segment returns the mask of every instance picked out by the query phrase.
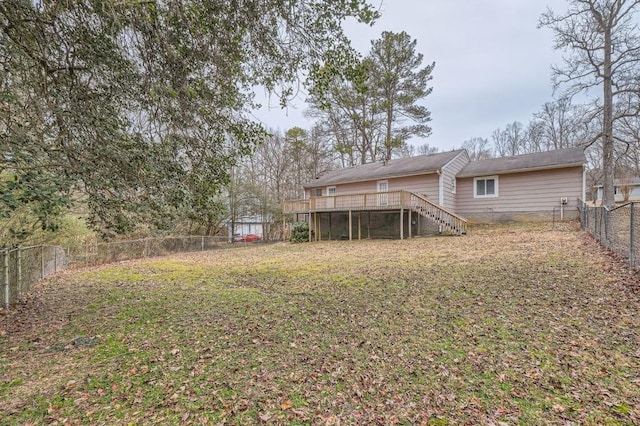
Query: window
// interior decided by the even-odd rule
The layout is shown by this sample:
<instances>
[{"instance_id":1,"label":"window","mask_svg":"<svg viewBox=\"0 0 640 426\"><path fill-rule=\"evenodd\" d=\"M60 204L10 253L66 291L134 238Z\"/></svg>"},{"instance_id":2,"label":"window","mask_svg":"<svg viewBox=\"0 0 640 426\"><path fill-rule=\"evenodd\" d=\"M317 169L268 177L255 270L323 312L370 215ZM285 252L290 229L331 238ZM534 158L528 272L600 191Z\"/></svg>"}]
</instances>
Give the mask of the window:
<instances>
[{"instance_id":1,"label":"window","mask_svg":"<svg viewBox=\"0 0 640 426\"><path fill-rule=\"evenodd\" d=\"M456 188L457 182L456 184L456 179L454 176L451 180L451 192L454 194L456 194Z\"/></svg>"},{"instance_id":2,"label":"window","mask_svg":"<svg viewBox=\"0 0 640 426\"><path fill-rule=\"evenodd\" d=\"M492 177L474 178L474 198L498 197L498 176L490 176Z\"/></svg>"},{"instance_id":3,"label":"window","mask_svg":"<svg viewBox=\"0 0 640 426\"><path fill-rule=\"evenodd\" d=\"M388 181L386 180L380 180L382 181L377 181L377 192L381 193L382 194L378 194L378 205L381 206L386 206L388 203L388 196L386 193L388 190Z\"/></svg>"},{"instance_id":4,"label":"window","mask_svg":"<svg viewBox=\"0 0 640 426\"><path fill-rule=\"evenodd\" d=\"M334 197L336 193L336 187L334 186L328 186L327 189L327 194L328 198L326 200L326 207L329 208L334 208L335 206L335 201Z\"/></svg>"},{"instance_id":5,"label":"window","mask_svg":"<svg viewBox=\"0 0 640 426\"><path fill-rule=\"evenodd\" d=\"M314 196L322 196L322 188L314 188L311 195Z\"/></svg>"}]
</instances>

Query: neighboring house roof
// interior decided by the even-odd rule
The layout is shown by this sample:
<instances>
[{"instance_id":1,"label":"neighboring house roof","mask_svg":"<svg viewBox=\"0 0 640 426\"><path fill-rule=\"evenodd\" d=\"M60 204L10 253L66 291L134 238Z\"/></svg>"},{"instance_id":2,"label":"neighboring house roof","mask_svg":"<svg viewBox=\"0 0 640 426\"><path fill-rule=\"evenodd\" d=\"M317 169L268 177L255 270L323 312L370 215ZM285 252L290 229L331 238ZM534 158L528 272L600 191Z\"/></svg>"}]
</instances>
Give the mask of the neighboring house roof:
<instances>
[{"instance_id":1,"label":"neighboring house roof","mask_svg":"<svg viewBox=\"0 0 640 426\"><path fill-rule=\"evenodd\" d=\"M586 157L582 148L578 147L538 153L474 161L467 164L460 172L457 176L457 178L483 176L529 171L541 170L574 166L580 166L586 163Z\"/></svg>"},{"instance_id":2,"label":"neighboring house roof","mask_svg":"<svg viewBox=\"0 0 640 426\"><path fill-rule=\"evenodd\" d=\"M321 176L312 181L305 183L304 188L310 188L331 185L382 179L423 174L435 173L465 150L455 150L448 152L397 159L389 160L386 164L382 161L341 169Z\"/></svg>"},{"instance_id":3,"label":"neighboring house roof","mask_svg":"<svg viewBox=\"0 0 640 426\"><path fill-rule=\"evenodd\" d=\"M624 179L615 179L614 182L615 185L640 185L640 177L632 177L634 178Z\"/></svg>"}]
</instances>

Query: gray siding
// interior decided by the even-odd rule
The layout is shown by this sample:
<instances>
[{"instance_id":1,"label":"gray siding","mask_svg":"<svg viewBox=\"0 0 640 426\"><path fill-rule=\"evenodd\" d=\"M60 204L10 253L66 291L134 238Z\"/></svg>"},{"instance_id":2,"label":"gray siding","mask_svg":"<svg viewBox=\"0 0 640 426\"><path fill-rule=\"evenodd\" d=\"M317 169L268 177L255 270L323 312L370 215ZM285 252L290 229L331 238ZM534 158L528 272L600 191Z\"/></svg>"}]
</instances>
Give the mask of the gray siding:
<instances>
[{"instance_id":1,"label":"gray siding","mask_svg":"<svg viewBox=\"0 0 640 426\"><path fill-rule=\"evenodd\" d=\"M486 198L474 198L473 184L474 178L458 178L456 212L470 219L477 217L485 219L493 215L506 219L510 214L514 217L524 214L537 214L546 213L551 217L554 207L559 214L561 197L568 197L568 203L564 208L565 212L571 212L577 210L577 199L582 196L582 187L583 171L582 167L570 167L572 168L557 169L498 175L498 197Z\"/></svg>"}]
</instances>

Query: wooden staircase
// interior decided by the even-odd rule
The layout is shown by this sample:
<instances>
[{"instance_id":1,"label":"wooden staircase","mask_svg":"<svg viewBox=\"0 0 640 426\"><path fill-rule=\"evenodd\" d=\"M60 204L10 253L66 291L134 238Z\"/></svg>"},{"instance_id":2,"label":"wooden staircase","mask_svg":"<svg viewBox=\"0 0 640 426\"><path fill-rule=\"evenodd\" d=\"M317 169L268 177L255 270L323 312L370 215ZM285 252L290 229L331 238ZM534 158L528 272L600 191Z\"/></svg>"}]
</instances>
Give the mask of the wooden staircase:
<instances>
[{"instance_id":1,"label":"wooden staircase","mask_svg":"<svg viewBox=\"0 0 640 426\"><path fill-rule=\"evenodd\" d=\"M407 192L410 198L410 209L438 224L440 232L448 231L455 235L461 235L466 234L467 220L460 216L443 208L427 199L427 198L411 192Z\"/></svg>"}]
</instances>

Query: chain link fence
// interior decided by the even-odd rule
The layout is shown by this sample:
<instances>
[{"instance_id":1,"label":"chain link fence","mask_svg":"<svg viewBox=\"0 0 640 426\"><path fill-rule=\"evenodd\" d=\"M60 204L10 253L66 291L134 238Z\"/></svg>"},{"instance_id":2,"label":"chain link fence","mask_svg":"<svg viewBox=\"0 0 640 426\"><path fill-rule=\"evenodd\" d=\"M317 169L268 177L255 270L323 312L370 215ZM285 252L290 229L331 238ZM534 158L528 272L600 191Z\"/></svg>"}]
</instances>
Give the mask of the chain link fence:
<instances>
[{"instance_id":1,"label":"chain link fence","mask_svg":"<svg viewBox=\"0 0 640 426\"><path fill-rule=\"evenodd\" d=\"M29 291L34 283L64 269L99 265L121 261L166 255L177 253L200 251L249 245L250 243L237 243L230 244L228 238L224 237L194 236L192 237L175 237L153 238L73 246L65 248L58 246L34 246L0 250L0 266L2 273L0 280L0 307L7 309L18 300L21 295Z\"/></svg>"},{"instance_id":2,"label":"chain link fence","mask_svg":"<svg viewBox=\"0 0 640 426\"><path fill-rule=\"evenodd\" d=\"M579 202L582 227L605 247L615 253L628 259L630 268L636 268L640 267L640 203L632 202L621 205L611 209L604 207L592 207L583 202Z\"/></svg>"}]
</instances>

